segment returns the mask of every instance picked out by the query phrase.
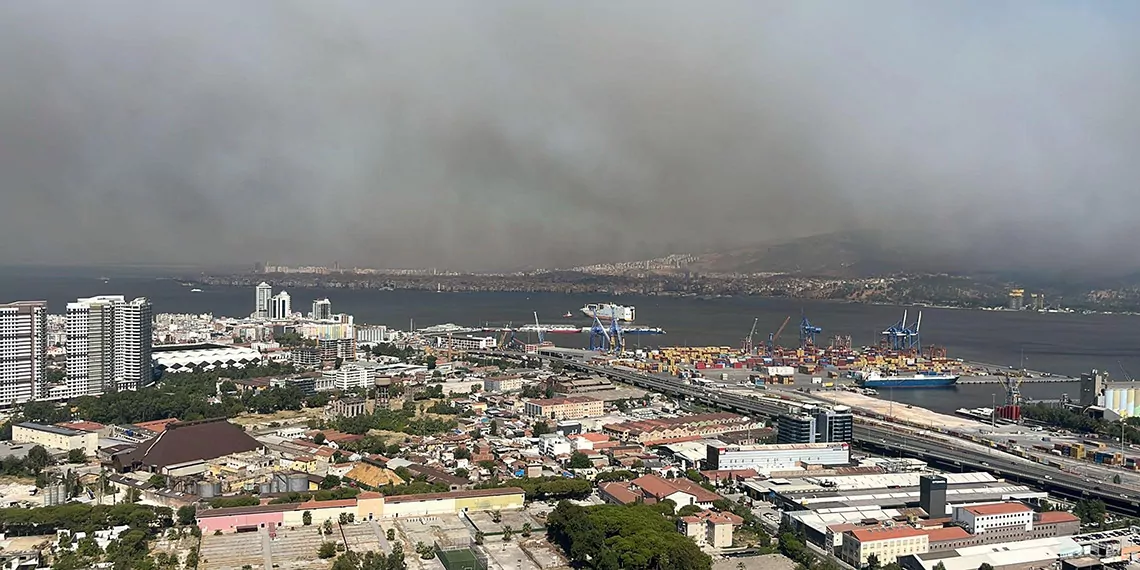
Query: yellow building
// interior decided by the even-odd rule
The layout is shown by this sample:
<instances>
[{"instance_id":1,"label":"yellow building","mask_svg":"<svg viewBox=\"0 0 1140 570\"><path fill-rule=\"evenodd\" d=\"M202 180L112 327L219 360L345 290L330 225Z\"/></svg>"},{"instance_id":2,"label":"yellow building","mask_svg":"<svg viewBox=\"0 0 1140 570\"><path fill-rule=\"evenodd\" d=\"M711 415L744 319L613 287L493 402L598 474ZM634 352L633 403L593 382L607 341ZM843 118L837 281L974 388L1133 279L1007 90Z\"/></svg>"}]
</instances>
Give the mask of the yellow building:
<instances>
[{"instance_id":1,"label":"yellow building","mask_svg":"<svg viewBox=\"0 0 1140 570\"><path fill-rule=\"evenodd\" d=\"M80 431L61 427L24 422L13 426L12 440L16 442L30 443L52 449L67 451L78 449L82 450L89 456L94 456L98 449L98 435L93 432Z\"/></svg>"},{"instance_id":2,"label":"yellow building","mask_svg":"<svg viewBox=\"0 0 1140 570\"><path fill-rule=\"evenodd\" d=\"M517 488L502 488L458 491L442 493L386 497L383 510L385 518L395 518L416 517L467 512L522 509L524 505L524 490Z\"/></svg>"},{"instance_id":3,"label":"yellow building","mask_svg":"<svg viewBox=\"0 0 1140 570\"><path fill-rule=\"evenodd\" d=\"M540 417L555 420L577 419L600 416L604 414L604 402L590 397L580 396L575 396L564 398L542 399L530 400L525 403L525 414L531 417Z\"/></svg>"},{"instance_id":4,"label":"yellow building","mask_svg":"<svg viewBox=\"0 0 1140 570\"><path fill-rule=\"evenodd\" d=\"M871 555L875 555L881 565L886 565L895 562L897 558L911 554L925 553L929 551L929 536L921 530L908 526L903 526L881 527L846 531L843 535L839 558L845 562L857 568L866 566Z\"/></svg>"}]
</instances>

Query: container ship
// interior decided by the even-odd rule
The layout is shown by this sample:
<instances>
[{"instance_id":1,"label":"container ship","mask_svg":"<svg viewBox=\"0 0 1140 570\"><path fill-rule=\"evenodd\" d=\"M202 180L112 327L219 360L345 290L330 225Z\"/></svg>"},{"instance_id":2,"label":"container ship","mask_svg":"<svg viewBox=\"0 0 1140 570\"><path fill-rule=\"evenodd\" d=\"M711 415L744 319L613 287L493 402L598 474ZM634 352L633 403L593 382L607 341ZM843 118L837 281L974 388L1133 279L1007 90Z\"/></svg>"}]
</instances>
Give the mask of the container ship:
<instances>
[{"instance_id":1,"label":"container ship","mask_svg":"<svg viewBox=\"0 0 1140 570\"><path fill-rule=\"evenodd\" d=\"M635 308L632 306L624 306L611 303L591 303L583 306L580 310L584 315L592 319L596 316L601 321L609 321L616 320L620 322L631 322L635 320Z\"/></svg>"},{"instance_id":2,"label":"container ship","mask_svg":"<svg viewBox=\"0 0 1140 570\"><path fill-rule=\"evenodd\" d=\"M929 373L919 373L914 375L884 376L876 371L861 373L855 379L860 386L867 388L931 388L950 387L955 385L960 376L952 375Z\"/></svg>"}]
</instances>

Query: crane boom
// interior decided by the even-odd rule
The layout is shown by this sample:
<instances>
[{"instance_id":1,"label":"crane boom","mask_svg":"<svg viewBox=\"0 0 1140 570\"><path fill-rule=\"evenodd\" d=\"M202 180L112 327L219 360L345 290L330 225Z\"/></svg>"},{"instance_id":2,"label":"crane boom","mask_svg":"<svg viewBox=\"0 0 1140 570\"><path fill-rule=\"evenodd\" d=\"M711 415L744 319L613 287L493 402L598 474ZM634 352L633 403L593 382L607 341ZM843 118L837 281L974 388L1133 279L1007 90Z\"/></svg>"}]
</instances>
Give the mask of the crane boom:
<instances>
[{"instance_id":1,"label":"crane boom","mask_svg":"<svg viewBox=\"0 0 1140 570\"><path fill-rule=\"evenodd\" d=\"M776 332L773 337L772 342L775 343L778 339L789 323L791 319L791 316L788 316L783 323Z\"/></svg>"}]
</instances>

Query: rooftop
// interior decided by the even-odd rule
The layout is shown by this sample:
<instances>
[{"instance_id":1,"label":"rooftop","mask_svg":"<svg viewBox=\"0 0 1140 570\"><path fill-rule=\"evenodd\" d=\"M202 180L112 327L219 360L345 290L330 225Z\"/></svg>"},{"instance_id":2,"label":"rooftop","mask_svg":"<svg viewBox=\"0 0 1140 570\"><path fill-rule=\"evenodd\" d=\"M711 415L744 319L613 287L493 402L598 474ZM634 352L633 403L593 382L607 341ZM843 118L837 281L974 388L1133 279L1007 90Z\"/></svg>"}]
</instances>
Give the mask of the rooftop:
<instances>
[{"instance_id":1,"label":"rooftop","mask_svg":"<svg viewBox=\"0 0 1140 570\"><path fill-rule=\"evenodd\" d=\"M230 423L223 418L188 422L177 422L168 424L165 430L158 435L139 444L135 450L122 458L120 465L126 467L136 463L159 468L195 460L212 459L236 453L256 450L261 447L260 443L249 435L240 427Z\"/></svg>"},{"instance_id":2,"label":"rooftop","mask_svg":"<svg viewBox=\"0 0 1140 570\"><path fill-rule=\"evenodd\" d=\"M572 397L544 399L538 399L530 400L529 403L540 406L562 405L598 402L597 399L585 396L570 396Z\"/></svg>"},{"instance_id":3,"label":"rooftop","mask_svg":"<svg viewBox=\"0 0 1140 570\"><path fill-rule=\"evenodd\" d=\"M490 497L516 494L520 495L525 494L524 490L520 488L510 487L505 488L487 489L464 490L440 493L409 495L386 497L384 502L389 503L413 502L442 499L454 499L484 497Z\"/></svg>"},{"instance_id":4,"label":"rooftop","mask_svg":"<svg viewBox=\"0 0 1140 570\"><path fill-rule=\"evenodd\" d=\"M962 507L967 511L977 516L987 516L1007 514L1014 514L1028 512L1033 510L1025 504L1012 502Z\"/></svg>"},{"instance_id":5,"label":"rooftop","mask_svg":"<svg viewBox=\"0 0 1140 570\"><path fill-rule=\"evenodd\" d=\"M27 429L66 436L70 436L83 435L85 432L58 426L50 425L45 425L29 422L24 422L16 425L18 426Z\"/></svg>"},{"instance_id":6,"label":"rooftop","mask_svg":"<svg viewBox=\"0 0 1140 570\"><path fill-rule=\"evenodd\" d=\"M903 538L926 536L927 532L908 526L895 526L891 527L879 527L863 529L858 529L847 531L861 543Z\"/></svg>"},{"instance_id":7,"label":"rooftop","mask_svg":"<svg viewBox=\"0 0 1140 570\"><path fill-rule=\"evenodd\" d=\"M87 421L78 421L74 422L66 422L54 424L58 427L79 431L94 432L104 429L104 425L99 423Z\"/></svg>"}]
</instances>

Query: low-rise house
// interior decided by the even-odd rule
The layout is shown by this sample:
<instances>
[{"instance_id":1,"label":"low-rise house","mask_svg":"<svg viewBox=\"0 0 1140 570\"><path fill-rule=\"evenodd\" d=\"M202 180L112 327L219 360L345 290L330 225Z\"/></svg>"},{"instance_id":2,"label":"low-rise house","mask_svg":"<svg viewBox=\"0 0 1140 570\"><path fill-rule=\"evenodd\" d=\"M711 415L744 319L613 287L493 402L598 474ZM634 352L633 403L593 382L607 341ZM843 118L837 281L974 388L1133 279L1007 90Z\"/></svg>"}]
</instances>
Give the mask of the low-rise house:
<instances>
[{"instance_id":1,"label":"low-rise house","mask_svg":"<svg viewBox=\"0 0 1140 570\"><path fill-rule=\"evenodd\" d=\"M700 546L708 545L717 548L727 548L732 546L734 527L742 525L744 521L741 517L732 513L704 510L689 516L681 517L677 521L679 531L691 538Z\"/></svg>"}]
</instances>

